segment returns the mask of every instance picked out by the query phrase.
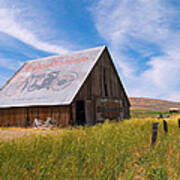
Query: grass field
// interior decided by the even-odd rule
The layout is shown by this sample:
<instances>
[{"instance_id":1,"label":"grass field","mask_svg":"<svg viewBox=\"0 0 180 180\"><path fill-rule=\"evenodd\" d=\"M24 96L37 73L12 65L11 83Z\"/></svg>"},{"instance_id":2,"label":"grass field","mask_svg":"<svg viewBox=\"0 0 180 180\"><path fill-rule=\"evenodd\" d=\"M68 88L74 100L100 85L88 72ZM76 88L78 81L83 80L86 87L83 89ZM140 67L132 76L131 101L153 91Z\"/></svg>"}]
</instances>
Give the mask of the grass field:
<instances>
[{"instance_id":1,"label":"grass field","mask_svg":"<svg viewBox=\"0 0 180 180\"><path fill-rule=\"evenodd\" d=\"M180 116L167 120L169 129L168 135L164 135L162 120L158 120L151 118L134 119L120 122L107 122L91 127L67 129L59 129L46 131L32 130L32 133L27 135L19 136L13 139L1 138L0 143L0 179L7 180L36 179L34 180L47 179L103 179L138 180L142 179L159 180L164 180L168 179L172 180L176 180L180 179L180 168L179 164L180 160L180 155L179 151L180 147L180 130L177 125L177 120ZM152 122L159 121L159 129L157 141L154 147L151 147ZM6 131L9 129L5 128L0 131ZM31 130L22 130L26 132Z\"/></svg>"},{"instance_id":2,"label":"grass field","mask_svg":"<svg viewBox=\"0 0 180 180\"><path fill-rule=\"evenodd\" d=\"M132 109L131 112L131 117L134 118L148 118L146 117L156 118L157 115L162 114L166 115L170 113L168 112L160 112L148 110L142 109ZM175 115L177 114L173 114L173 116Z\"/></svg>"}]
</instances>

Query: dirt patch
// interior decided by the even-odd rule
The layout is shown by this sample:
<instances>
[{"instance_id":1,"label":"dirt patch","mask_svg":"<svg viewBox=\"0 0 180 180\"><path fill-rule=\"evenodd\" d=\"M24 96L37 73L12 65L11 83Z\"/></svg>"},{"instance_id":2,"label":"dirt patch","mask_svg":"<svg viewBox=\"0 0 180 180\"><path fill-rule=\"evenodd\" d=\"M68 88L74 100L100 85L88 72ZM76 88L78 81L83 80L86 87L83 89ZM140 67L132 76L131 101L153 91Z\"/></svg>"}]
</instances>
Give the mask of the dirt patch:
<instances>
[{"instance_id":1,"label":"dirt patch","mask_svg":"<svg viewBox=\"0 0 180 180\"><path fill-rule=\"evenodd\" d=\"M52 132L52 130L47 130L31 129L15 128L3 128L1 129L0 127L0 139L8 140L16 138L18 138L31 135L34 134L38 134L45 135Z\"/></svg>"}]
</instances>

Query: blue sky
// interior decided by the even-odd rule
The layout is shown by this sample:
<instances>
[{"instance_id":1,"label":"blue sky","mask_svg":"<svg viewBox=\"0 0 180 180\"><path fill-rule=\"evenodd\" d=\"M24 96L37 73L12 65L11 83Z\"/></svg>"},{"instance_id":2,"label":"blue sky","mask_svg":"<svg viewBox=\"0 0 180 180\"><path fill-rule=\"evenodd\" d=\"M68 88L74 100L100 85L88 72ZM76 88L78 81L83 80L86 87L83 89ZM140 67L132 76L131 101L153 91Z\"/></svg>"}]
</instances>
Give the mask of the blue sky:
<instances>
[{"instance_id":1,"label":"blue sky","mask_svg":"<svg viewBox=\"0 0 180 180\"><path fill-rule=\"evenodd\" d=\"M25 61L32 59L65 53L69 51L79 50L104 45L106 45L110 51L118 71L129 96L148 97L180 101L180 17L180 3L176 0L101 0L52 0L0 0L0 86L2 86L17 70Z\"/></svg>"}]
</instances>

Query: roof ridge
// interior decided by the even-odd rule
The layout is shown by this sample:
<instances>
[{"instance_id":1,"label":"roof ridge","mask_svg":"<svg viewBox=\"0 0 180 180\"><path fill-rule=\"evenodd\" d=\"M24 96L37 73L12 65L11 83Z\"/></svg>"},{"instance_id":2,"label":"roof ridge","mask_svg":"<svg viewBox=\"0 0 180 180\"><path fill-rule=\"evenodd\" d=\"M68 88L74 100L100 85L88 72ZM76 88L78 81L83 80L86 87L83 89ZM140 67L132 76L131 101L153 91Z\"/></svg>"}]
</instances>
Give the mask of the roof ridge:
<instances>
[{"instance_id":1,"label":"roof ridge","mask_svg":"<svg viewBox=\"0 0 180 180\"><path fill-rule=\"evenodd\" d=\"M70 51L62 54L51 56L39 58L30 60L27 60L26 63L32 63L30 62L40 61L47 60L51 58L54 58L62 56L63 57L64 56L68 56L68 54L72 55L85 52L97 50L95 49L102 49L106 47L105 45L102 46L100 46L92 48L84 49L76 51Z\"/></svg>"}]
</instances>

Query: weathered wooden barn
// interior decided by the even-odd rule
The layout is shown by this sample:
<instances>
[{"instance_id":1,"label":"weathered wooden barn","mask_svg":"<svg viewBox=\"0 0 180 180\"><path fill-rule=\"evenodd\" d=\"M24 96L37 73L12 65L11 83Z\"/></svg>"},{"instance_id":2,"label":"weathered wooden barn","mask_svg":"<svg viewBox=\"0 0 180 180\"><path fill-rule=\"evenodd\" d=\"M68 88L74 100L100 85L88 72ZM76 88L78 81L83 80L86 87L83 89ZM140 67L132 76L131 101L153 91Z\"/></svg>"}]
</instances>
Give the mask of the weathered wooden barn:
<instances>
[{"instance_id":1,"label":"weathered wooden barn","mask_svg":"<svg viewBox=\"0 0 180 180\"><path fill-rule=\"evenodd\" d=\"M115 120L130 118L129 111L130 104L125 91L119 77L107 48L103 45L102 47L94 48L70 53L66 55L62 55L39 59L26 62L4 86L0 92L0 126L16 126L25 127L32 126L34 119L37 118L45 121L49 116L58 126L79 125L87 124L92 125L98 122L102 122L106 119L117 119Z\"/></svg>"}]
</instances>

